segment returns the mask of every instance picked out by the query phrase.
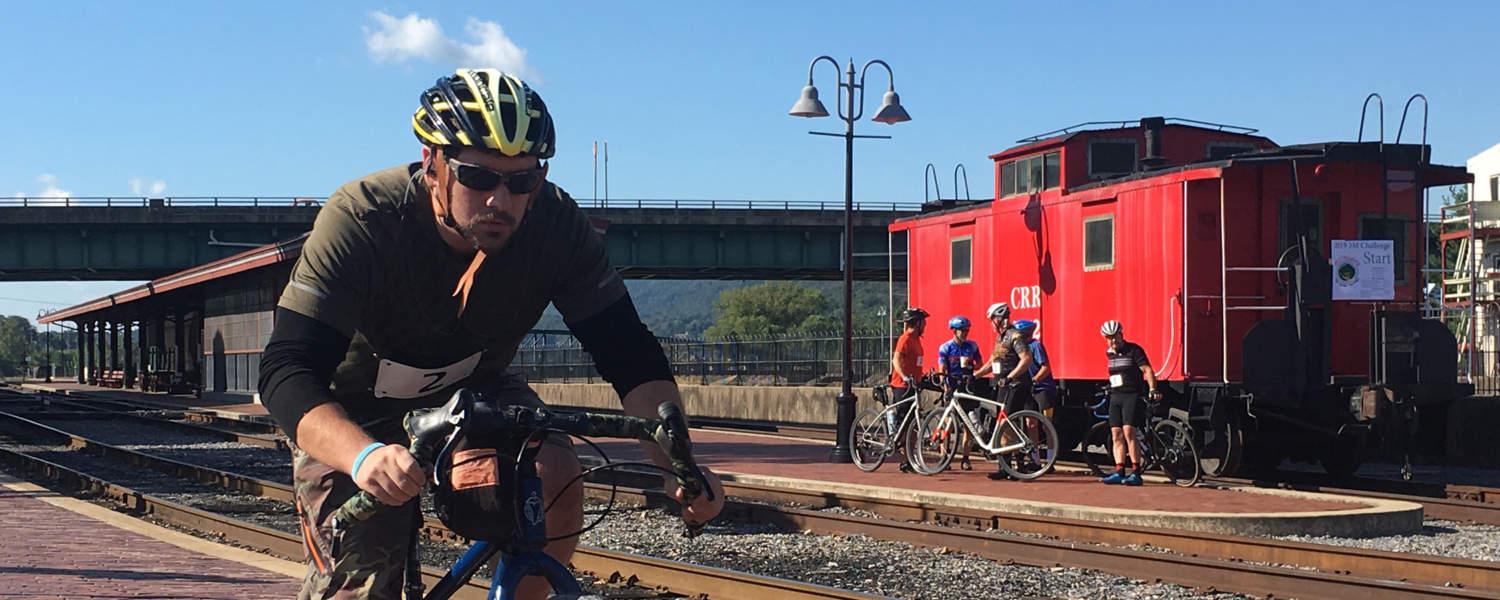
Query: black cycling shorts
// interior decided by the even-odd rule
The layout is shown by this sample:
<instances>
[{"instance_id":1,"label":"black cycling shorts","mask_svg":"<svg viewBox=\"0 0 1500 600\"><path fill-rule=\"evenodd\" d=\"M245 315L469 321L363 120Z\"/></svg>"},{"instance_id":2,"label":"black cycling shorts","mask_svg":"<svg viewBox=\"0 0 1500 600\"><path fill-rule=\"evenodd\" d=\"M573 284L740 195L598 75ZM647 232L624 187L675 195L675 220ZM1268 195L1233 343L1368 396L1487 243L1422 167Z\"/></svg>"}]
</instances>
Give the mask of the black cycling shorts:
<instances>
[{"instance_id":1,"label":"black cycling shorts","mask_svg":"<svg viewBox=\"0 0 1500 600\"><path fill-rule=\"evenodd\" d=\"M1032 390L1030 381L1022 379L1010 382L996 391L996 402L1001 403L1007 414L1012 414L1028 408L1032 401L1031 394Z\"/></svg>"},{"instance_id":2,"label":"black cycling shorts","mask_svg":"<svg viewBox=\"0 0 1500 600\"><path fill-rule=\"evenodd\" d=\"M1056 406L1057 406L1058 391L1054 389L1049 389L1045 390L1033 390L1032 397L1038 410L1044 412Z\"/></svg>"},{"instance_id":3,"label":"black cycling shorts","mask_svg":"<svg viewBox=\"0 0 1500 600\"><path fill-rule=\"evenodd\" d=\"M1128 425L1138 428L1144 427L1146 414L1142 394L1138 392L1129 392L1111 391L1109 397L1109 422L1111 427L1120 427Z\"/></svg>"}]
</instances>

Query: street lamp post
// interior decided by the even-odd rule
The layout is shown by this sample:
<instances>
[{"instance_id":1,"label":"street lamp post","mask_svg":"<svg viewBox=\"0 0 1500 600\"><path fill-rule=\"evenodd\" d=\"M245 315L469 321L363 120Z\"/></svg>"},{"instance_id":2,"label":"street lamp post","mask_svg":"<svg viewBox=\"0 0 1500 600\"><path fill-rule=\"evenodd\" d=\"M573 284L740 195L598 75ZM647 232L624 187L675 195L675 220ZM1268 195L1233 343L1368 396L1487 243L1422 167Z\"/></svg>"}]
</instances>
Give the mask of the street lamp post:
<instances>
[{"instance_id":1,"label":"street lamp post","mask_svg":"<svg viewBox=\"0 0 1500 600\"><path fill-rule=\"evenodd\" d=\"M846 463L851 461L850 428L854 419L856 399L852 391L853 370L852 363L852 304L853 274L852 255L853 175L852 166L853 142L855 138L890 138L882 135L854 135L854 122L863 115L865 74L871 65L878 64L888 71L889 84L881 106L872 121L893 124L910 120L910 116L900 104L898 95L894 92L893 73L888 64L878 59L868 61L861 70L857 82L854 64L850 59L844 79L838 81L839 116L846 124L845 132L841 134L808 132L814 134L845 138L845 199L842 267L844 282L844 307L843 372L841 393L837 396L837 441L829 456L829 462ZM809 65L808 82L799 99L789 112L793 116L813 118L830 116L818 97L818 93L813 84L813 69L818 62L826 60L837 69L839 64L827 55L815 58ZM855 90L859 91L859 100L855 100Z\"/></svg>"}]
</instances>

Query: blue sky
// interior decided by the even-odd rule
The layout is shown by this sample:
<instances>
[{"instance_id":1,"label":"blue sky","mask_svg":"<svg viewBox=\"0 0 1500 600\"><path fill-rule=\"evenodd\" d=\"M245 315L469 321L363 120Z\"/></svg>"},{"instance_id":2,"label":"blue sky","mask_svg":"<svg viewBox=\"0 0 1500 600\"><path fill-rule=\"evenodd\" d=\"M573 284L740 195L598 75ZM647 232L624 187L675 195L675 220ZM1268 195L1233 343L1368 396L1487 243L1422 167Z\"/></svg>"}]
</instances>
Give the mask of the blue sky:
<instances>
[{"instance_id":1,"label":"blue sky","mask_svg":"<svg viewBox=\"0 0 1500 600\"><path fill-rule=\"evenodd\" d=\"M893 127L862 120L855 133L894 135L855 143L855 200L905 203L922 200L924 165L935 164L944 196L951 195L954 165L964 163L974 197L993 195L992 167L986 157L1021 137L1084 121L1174 116L1250 126L1282 144L1355 138L1364 95L1380 91L1387 103L1387 139L1393 139L1404 99L1420 91L1432 102L1429 136L1437 163L1457 164L1500 141L1500 78L1495 75L1500 2L1271 2L1188 3L832 2L303 3L74 2L12 4L0 26L0 70L9 82L0 98L5 144L0 144L0 195L206 195L323 196L349 179L419 155L408 123L418 92L455 68L485 63L521 73L539 90L558 120L559 141L550 176L580 199L593 196L592 141L609 141L609 196L622 198L842 200L842 140L807 135L808 130L842 132L838 118L807 120L786 115L806 81L808 61L825 53L843 62L882 58L894 68L895 88L914 120ZM0 314L26 314L86 301L136 282L0 284ZM874 114L888 80L878 66L867 75L866 119ZM836 88L834 69L820 62L813 80L831 111Z\"/></svg>"}]
</instances>

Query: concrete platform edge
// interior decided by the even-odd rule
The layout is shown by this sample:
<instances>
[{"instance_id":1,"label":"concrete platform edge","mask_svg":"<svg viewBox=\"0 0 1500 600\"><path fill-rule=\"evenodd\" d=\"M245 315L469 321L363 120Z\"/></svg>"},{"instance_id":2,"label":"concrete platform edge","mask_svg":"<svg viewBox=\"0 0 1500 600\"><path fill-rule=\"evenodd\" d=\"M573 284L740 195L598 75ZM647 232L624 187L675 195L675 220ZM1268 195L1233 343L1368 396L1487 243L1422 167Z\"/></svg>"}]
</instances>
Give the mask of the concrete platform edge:
<instances>
[{"instance_id":1,"label":"concrete platform edge","mask_svg":"<svg viewBox=\"0 0 1500 600\"><path fill-rule=\"evenodd\" d=\"M1423 511L1419 504L1401 501L1363 498L1355 500L1341 496L1307 492L1250 488L1224 488L1235 492L1290 496L1357 504L1361 507L1343 510L1290 513L1172 513L1156 511L1104 508L1064 504L1048 504L978 495L938 493L924 491L780 477L731 473L718 473L724 480L790 489L827 491L844 495L908 501L990 511L1168 528L1204 532L1253 536L1324 535L1344 537L1365 537L1414 533L1422 528Z\"/></svg>"}]
</instances>

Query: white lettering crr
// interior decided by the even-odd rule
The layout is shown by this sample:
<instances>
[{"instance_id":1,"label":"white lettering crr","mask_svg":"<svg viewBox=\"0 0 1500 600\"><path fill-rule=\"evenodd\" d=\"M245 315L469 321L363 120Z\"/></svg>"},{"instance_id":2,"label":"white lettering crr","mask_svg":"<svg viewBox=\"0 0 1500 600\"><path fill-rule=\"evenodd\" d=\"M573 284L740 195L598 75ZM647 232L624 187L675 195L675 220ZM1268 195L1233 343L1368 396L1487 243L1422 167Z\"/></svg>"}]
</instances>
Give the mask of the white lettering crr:
<instances>
[{"instance_id":1,"label":"white lettering crr","mask_svg":"<svg viewBox=\"0 0 1500 600\"><path fill-rule=\"evenodd\" d=\"M1018 286L1012 288L1010 292L1010 303L1013 309L1030 309L1039 308L1041 296L1039 286Z\"/></svg>"}]
</instances>

